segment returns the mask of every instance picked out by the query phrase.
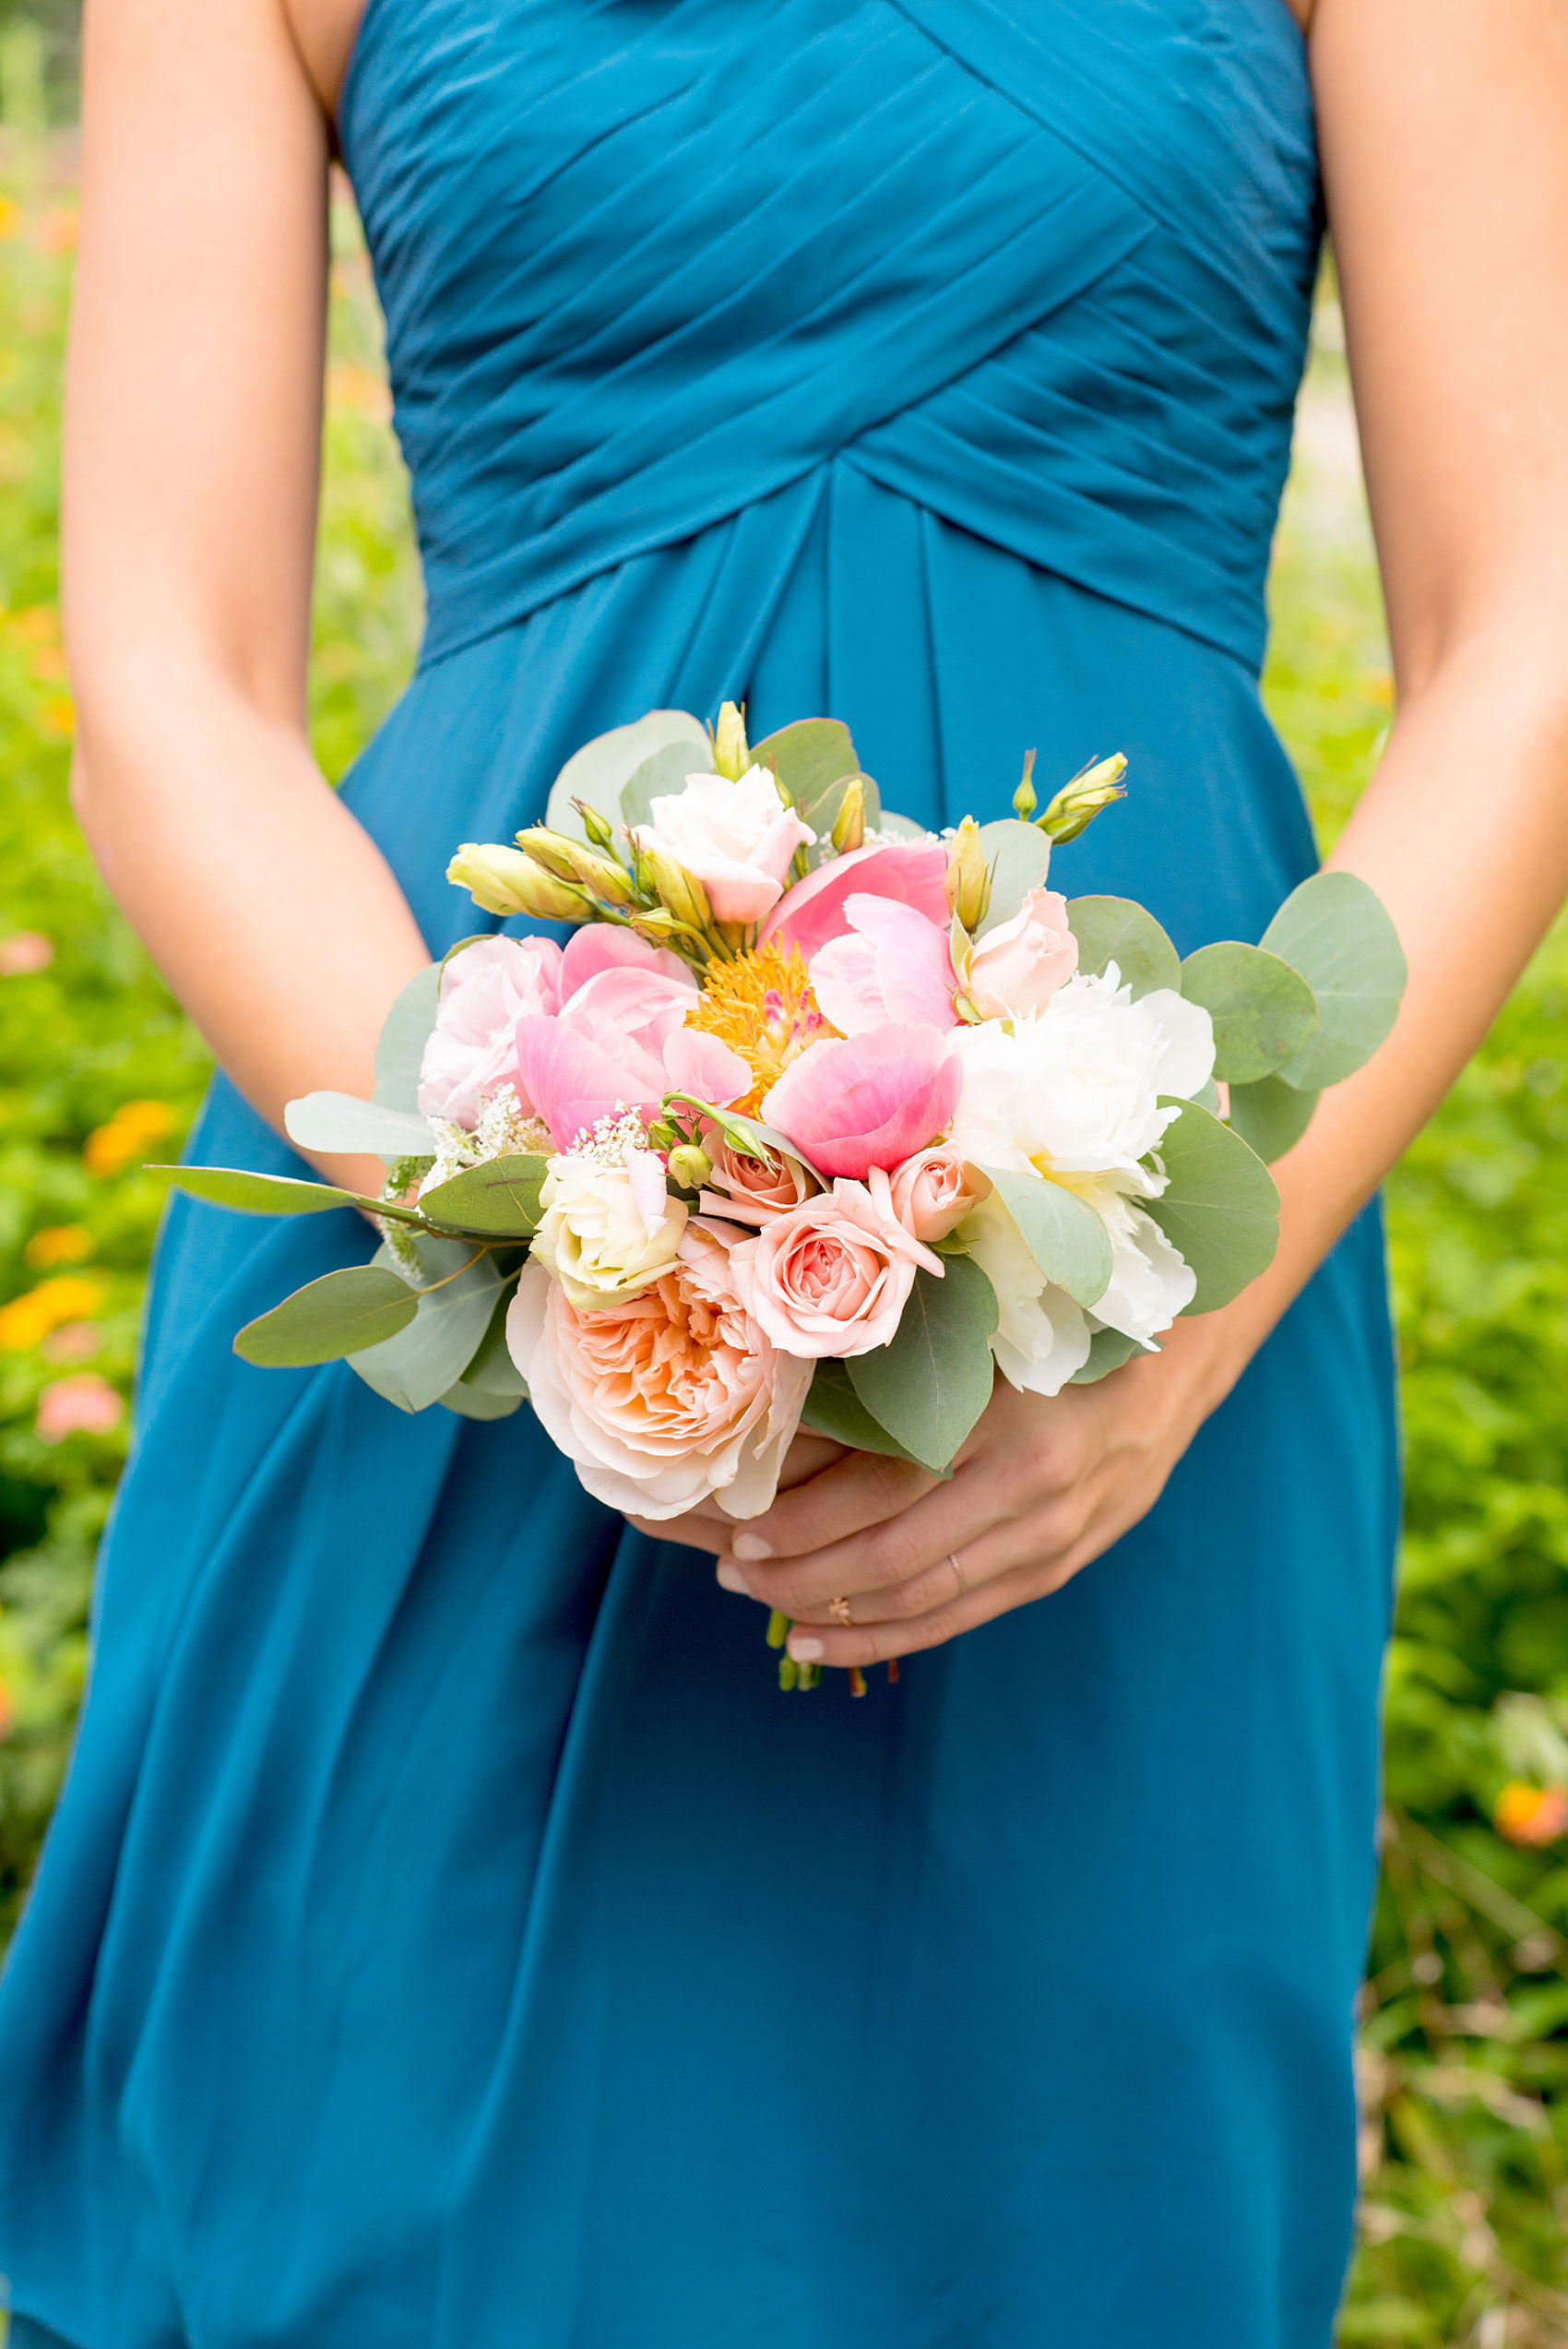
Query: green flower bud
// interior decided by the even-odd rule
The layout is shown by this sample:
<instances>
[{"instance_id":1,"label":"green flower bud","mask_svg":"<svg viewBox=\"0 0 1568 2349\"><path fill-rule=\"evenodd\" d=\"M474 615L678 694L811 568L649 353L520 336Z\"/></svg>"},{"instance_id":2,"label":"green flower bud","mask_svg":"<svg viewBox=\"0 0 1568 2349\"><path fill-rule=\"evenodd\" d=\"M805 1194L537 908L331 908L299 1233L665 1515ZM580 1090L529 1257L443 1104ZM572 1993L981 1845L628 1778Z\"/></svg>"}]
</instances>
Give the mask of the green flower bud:
<instances>
[{"instance_id":1,"label":"green flower bud","mask_svg":"<svg viewBox=\"0 0 1568 2349\"><path fill-rule=\"evenodd\" d=\"M988 910L991 893L991 877L979 829L973 818L966 815L958 828L949 853L946 879L946 893L950 912L970 934L977 928Z\"/></svg>"},{"instance_id":2,"label":"green flower bud","mask_svg":"<svg viewBox=\"0 0 1568 2349\"><path fill-rule=\"evenodd\" d=\"M742 710L733 702L726 701L722 706L715 730L714 740L715 771L731 781L737 781L746 771L750 759Z\"/></svg>"},{"instance_id":3,"label":"green flower bud","mask_svg":"<svg viewBox=\"0 0 1568 2349\"><path fill-rule=\"evenodd\" d=\"M862 845L865 825L865 796L862 778L858 775L849 778L846 784L838 810L832 826L830 837L833 848L841 854L852 853Z\"/></svg>"},{"instance_id":4,"label":"green flower bud","mask_svg":"<svg viewBox=\"0 0 1568 2349\"><path fill-rule=\"evenodd\" d=\"M1021 820L1028 821L1032 817L1038 802L1032 781L1032 776L1037 752L1031 748L1026 755L1021 781L1014 795L1012 804L1016 814Z\"/></svg>"},{"instance_id":5,"label":"green flower bud","mask_svg":"<svg viewBox=\"0 0 1568 2349\"><path fill-rule=\"evenodd\" d=\"M489 912L504 916L523 913L536 919L579 923L590 918L592 909L583 891L548 872L522 852L498 844L464 843L446 867L446 878L455 885L468 889L477 903Z\"/></svg>"},{"instance_id":6,"label":"green flower bud","mask_svg":"<svg viewBox=\"0 0 1568 2349\"><path fill-rule=\"evenodd\" d=\"M623 908L634 902L636 894L630 877L619 861L569 837L536 826L516 835L518 843L539 865L560 880L574 883L608 904Z\"/></svg>"},{"instance_id":7,"label":"green flower bud","mask_svg":"<svg viewBox=\"0 0 1568 2349\"><path fill-rule=\"evenodd\" d=\"M588 841L601 850L612 850L614 840L613 827L599 812L584 800L576 799L573 803L577 810Z\"/></svg>"},{"instance_id":8,"label":"green flower bud","mask_svg":"<svg viewBox=\"0 0 1568 2349\"><path fill-rule=\"evenodd\" d=\"M665 851L645 838L639 844L639 875L667 910L682 924L701 932L707 929L712 920L711 906L704 885Z\"/></svg>"},{"instance_id":9,"label":"green flower bud","mask_svg":"<svg viewBox=\"0 0 1568 2349\"><path fill-rule=\"evenodd\" d=\"M1036 821L1057 845L1077 838L1104 808L1126 795L1121 780L1128 763L1120 753L1086 768L1057 793Z\"/></svg>"},{"instance_id":10,"label":"green flower bud","mask_svg":"<svg viewBox=\"0 0 1568 2349\"><path fill-rule=\"evenodd\" d=\"M667 1163L670 1175L678 1184L687 1189L699 1192L710 1178L713 1171L712 1161L707 1151L695 1143L685 1143L671 1151Z\"/></svg>"}]
</instances>

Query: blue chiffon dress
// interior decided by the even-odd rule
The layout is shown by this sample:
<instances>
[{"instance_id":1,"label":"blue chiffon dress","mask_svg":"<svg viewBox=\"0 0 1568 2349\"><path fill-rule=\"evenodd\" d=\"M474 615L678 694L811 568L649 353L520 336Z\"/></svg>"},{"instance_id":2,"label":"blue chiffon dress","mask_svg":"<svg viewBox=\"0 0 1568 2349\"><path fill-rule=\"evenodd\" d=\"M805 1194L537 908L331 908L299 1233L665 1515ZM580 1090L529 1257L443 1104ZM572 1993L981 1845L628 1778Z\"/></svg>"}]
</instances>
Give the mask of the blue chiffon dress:
<instances>
[{"instance_id":1,"label":"blue chiffon dress","mask_svg":"<svg viewBox=\"0 0 1568 2349\"><path fill-rule=\"evenodd\" d=\"M158 1251L134 1451L102 1560L91 1684L71 1774L0 1997L0 2260L19 2312L86 2349L1325 2349L1348 2249L1353 2173L1350 2021L1372 1878L1376 1697L1398 1496L1383 1249L1375 1217L1354 1228L1178 1467L1154 1512L1059 1594L908 1663L899 1685L781 1696L754 1605L721 1593L704 1557L637 1536L585 1494L533 1422L401 1416L343 1367L262 1372L232 1357L234 1330L303 1280L370 1252L351 1214L267 1224L176 1199ZM1004 812L1028 747L1052 785L1095 752L1127 751L1130 796L1055 864L1058 886L1145 900L1181 944L1256 936L1314 857L1298 786L1258 700L1265 565L1287 458L1321 225L1303 45L1282 0L369 0L340 128L374 259L429 590L420 671L345 787L438 949L475 924L442 868L459 839L506 839L584 739L649 708L747 699L755 733L806 712L841 715L888 803L929 822ZM220 1078L191 1146L196 1160L288 1170L293 1156Z\"/></svg>"}]
</instances>

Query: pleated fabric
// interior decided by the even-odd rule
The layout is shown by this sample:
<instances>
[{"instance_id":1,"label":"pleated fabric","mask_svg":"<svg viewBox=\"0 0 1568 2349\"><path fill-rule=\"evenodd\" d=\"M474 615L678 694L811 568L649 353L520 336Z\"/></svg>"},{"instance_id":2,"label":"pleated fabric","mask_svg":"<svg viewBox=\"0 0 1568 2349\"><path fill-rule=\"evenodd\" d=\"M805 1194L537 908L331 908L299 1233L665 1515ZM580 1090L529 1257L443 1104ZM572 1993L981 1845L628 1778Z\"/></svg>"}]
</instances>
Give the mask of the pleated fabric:
<instances>
[{"instance_id":1,"label":"pleated fabric","mask_svg":"<svg viewBox=\"0 0 1568 2349\"><path fill-rule=\"evenodd\" d=\"M342 1367L262 1373L232 1358L232 1331L298 1282L370 1252L349 1215L270 1225L173 1202L150 1302L135 1450L101 1564L92 1680L72 1772L0 1996L0 2257L19 2310L95 2349L1325 2349L1348 2246L1353 2162L1349 2029L1372 1878L1376 1692L1397 1500L1391 1358L1376 1216L1355 1227L1191 1449L1150 1517L1058 1595L909 1663L898 1686L779 1696L754 1607L719 1593L704 1559L635 1535L584 1494L532 1422L400 1416ZM1145 900L1182 947L1258 932L1313 858L1299 790L1256 695L1265 573L1319 232L1311 115L1299 36L1276 0L369 0L341 122L382 291L431 600L421 671L345 786L439 949L475 920L441 872L458 838L506 838L584 738L649 709L747 697L755 733L820 709L844 717L889 803L931 824L1003 811L1028 746L1052 781L1096 752L1129 752L1131 796L1055 864L1058 885ZM293 1155L219 1079L191 1147L196 1161L298 1171Z\"/></svg>"}]
</instances>

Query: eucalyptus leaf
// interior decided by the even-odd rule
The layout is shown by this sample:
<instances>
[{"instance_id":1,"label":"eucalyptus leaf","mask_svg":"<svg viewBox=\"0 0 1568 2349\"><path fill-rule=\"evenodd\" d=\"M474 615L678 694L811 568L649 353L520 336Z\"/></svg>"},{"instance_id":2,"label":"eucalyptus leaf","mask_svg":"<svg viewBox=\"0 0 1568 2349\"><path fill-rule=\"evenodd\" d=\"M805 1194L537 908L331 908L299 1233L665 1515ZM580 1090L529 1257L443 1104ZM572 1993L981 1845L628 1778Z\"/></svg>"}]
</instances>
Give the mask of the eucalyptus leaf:
<instances>
[{"instance_id":1,"label":"eucalyptus leaf","mask_svg":"<svg viewBox=\"0 0 1568 2349\"><path fill-rule=\"evenodd\" d=\"M802 1415L802 1425L853 1449L908 1461L914 1459L873 1417L857 1395L843 1362L823 1359L817 1364Z\"/></svg>"},{"instance_id":2,"label":"eucalyptus leaf","mask_svg":"<svg viewBox=\"0 0 1568 2349\"><path fill-rule=\"evenodd\" d=\"M887 1345L849 1360L847 1367L855 1393L875 1421L924 1466L939 1473L946 1471L992 1396L995 1368L989 1342L998 1322L997 1300L989 1280L971 1258L949 1257L942 1278L919 1270L897 1330Z\"/></svg>"},{"instance_id":3,"label":"eucalyptus leaf","mask_svg":"<svg viewBox=\"0 0 1568 2349\"><path fill-rule=\"evenodd\" d=\"M837 719L814 718L796 721L751 746L752 762L771 769L791 796L802 819L820 833L827 829L833 818L818 819L835 789L859 771L859 762L848 727Z\"/></svg>"},{"instance_id":4,"label":"eucalyptus leaf","mask_svg":"<svg viewBox=\"0 0 1568 2349\"><path fill-rule=\"evenodd\" d=\"M224 1168L149 1165L143 1171L167 1174L173 1186L210 1204L242 1212L269 1216L320 1212L327 1209L361 1204L355 1194L320 1183Z\"/></svg>"},{"instance_id":5,"label":"eucalyptus leaf","mask_svg":"<svg viewBox=\"0 0 1568 2349\"><path fill-rule=\"evenodd\" d=\"M1352 1075L1377 1050L1394 1027L1408 974L1406 960L1392 922L1375 892L1349 872L1329 871L1313 876L1289 897L1264 935L1263 947L1289 963L1312 987L1317 1001L1319 1026L1312 1039L1278 1072L1288 1084L1313 1092Z\"/></svg>"},{"instance_id":6,"label":"eucalyptus leaf","mask_svg":"<svg viewBox=\"0 0 1568 2349\"><path fill-rule=\"evenodd\" d=\"M432 1222L486 1235L526 1239L536 1230L540 1218L540 1191L548 1171L548 1159L533 1152L504 1155L465 1171L421 1195L420 1209Z\"/></svg>"},{"instance_id":7,"label":"eucalyptus leaf","mask_svg":"<svg viewBox=\"0 0 1568 2349\"><path fill-rule=\"evenodd\" d=\"M1226 1083L1247 1084L1267 1078L1301 1049L1316 1032L1319 1014L1312 988L1289 964L1269 951L1236 942L1221 942L1198 949L1182 963L1181 986L1183 996L1210 1012L1216 1036L1215 1075Z\"/></svg>"},{"instance_id":8,"label":"eucalyptus leaf","mask_svg":"<svg viewBox=\"0 0 1568 2349\"><path fill-rule=\"evenodd\" d=\"M526 1400L528 1386L513 1359L506 1341L506 1322L515 1287L509 1280L503 1283L485 1333L457 1384L498 1400Z\"/></svg>"},{"instance_id":9,"label":"eucalyptus leaf","mask_svg":"<svg viewBox=\"0 0 1568 2349\"><path fill-rule=\"evenodd\" d=\"M350 1366L385 1399L410 1413L439 1401L461 1376L486 1334L501 1282L492 1254L473 1252L464 1242L422 1234L411 1244L418 1262L416 1313L396 1335L349 1356ZM373 1261L390 1267L394 1261L385 1247Z\"/></svg>"},{"instance_id":10,"label":"eucalyptus leaf","mask_svg":"<svg viewBox=\"0 0 1568 2349\"><path fill-rule=\"evenodd\" d=\"M1011 817L991 822L980 828L980 847L992 870L991 895L985 917L978 928L980 936L1017 915L1029 891L1044 884L1051 853L1051 841L1035 826Z\"/></svg>"},{"instance_id":11,"label":"eucalyptus leaf","mask_svg":"<svg viewBox=\"0 0 1568 2349\"><path fill-rule=\"evenodd\" d=\"M1170 938L1153 917L1133 900L1112 896L1085 896L1068 903L1069 924L1079 946L1079 972L1087 975L1100 975L1114 960L1123 984L1130 986L1134 998L1161 988L1180 989L1182 965Z\"/></svg>"},{"instance_id":12,"label":"eucalyptus leaf","mask_svg":"<svg viewBox=\"0 0 1568 2349\"><path fill-rule=\"evenodd\" d=\"M689 712L659 709L590 740L565 763L550 793L544 818L547 828L580 841L588 838L575 801L583 800L612 823L619 819L623 790L639 768L657 752L675 744L687 744L695 754L690 772L711 769L713 752L707 728Z\"/></svg>"},{"instance_id":13,"label":"eucalyptus leaf","mask_svg":"<svg viewBox=\"0 0 1568 2349\"><path fill-rule=\"evenodd\" d=\"M442 963L433 962L408 983L397 997L383 1026L375 1050L373 1101L386 1109L417 1114L417 1095L423 1052L436 1020Z\"/></svg>"},{"instance_id":14,"label":"eucalyptus leaf","mask_svg":"<svg viewBox=\"0 0 1568 2349\"><path fill-rule=\"evenodd\" d=\"M484 1422L505 1419L515 1414L521 1407L527 1396L519 1393L505 1395L475 1388L460 1380L436 1400L437 1405L467 1419Z\"/></svg>"},{"instance_id":15,"label":"eucalyptus leaf","mask_svg":"<svg viewBox=\"0 0 1568 2349\"><path fill-rule=\"evenodd\" d=\"M1269 1267L1277 1245L1279 1195L1266 1167L1241 1137L1194 1103L1182 1103L1179 1116L1167 1130L1158 1149L1169 1180L1160 1198L1140 1202L1194 1270L1198 1288L1184 1312L1194 1315L1222 1306Z\"/></svg>"},{"instance_id":16,"label":"eucalyptus leaf","mask_svg":"<svg viewBox=\"0 0 1568 2349\"><path fill-rule=\"evenodd\" d=\"M1097 1330L1092 1336L1089 1354L1085 1364L1073 1375L1068 1383L1082 1384L1096 1383L1122 1366L1135 1354L1145 1351L1136 1341L1117 1330L1106 1328Z\"/></svg>"},{"instance_id":17,"label":"eucalyptus leaf","mask_svg":"<svg viewBox=\"0 0 1568 2349\"><path fill-rule=\"evenodd\" d=\"M1036 1174L1001 1170L980 1166L1010 1214L1037 1265L1049 1282L1064 1288L1082 1307L1092 1307L1106 1292L1112 1271L1111 1244L1103 1219L1078 1195Z\"/></svg>"},{"instance_id":18,"label":"eucalyptus leaf","mask_svg":"<svg viewBox=\"0 0 1568 2349\"><path fill-rule=\"evenodd\" d=\"M420 1115L341 1092L315 1091L286 1104L284 1125L291 1140L302 1151L335 1153L376 1153L388 1163L406 1156L431 1156L436 1146L428 1122Z\"/></svg>"},{"instance_id":19,"label":"eucalyptus leaf","mask_svg":"<svg viewBox=\"0 0 1568 2349\"><path fill-rule=\"evenodd\" d=\"M300 1367L339 1359L367 1345L392 1339L415 1318L418 1300L396 1272L374 1264L334 1270L306 1284L269 1312L246 1324L233 1339L233 1352L243 1359L261 1367Z\"/></svg>"},{"instance_id":20,"label":"eucalyptus leaf","mask_svg":"<svg viewBox=\"0 0 1568 2349\"><path fill-rule=\"evenodd\" d=\"M884 807L875 820L875 827L886 840L922 841L932 837L928 828L899 813ZM873 821L868 815L868 823Z\"/></svg>"},{"instance_id":21,"label":"eucalyptus leaf","mask_svg":"<svg viewBox=\"0 0 1568 2349\"><path fill-rule=\"evenodd\" d=\"M1317 1091L1305 1091L1288 1083L1279 1076L1270 1076L1249 1085L1232 1085L1229 1091L1229 1123L1263 1161L1271 1163L1284 1155L1305 1132L1321 1097Z\"/></svg>"},{"instance_id":22,"label":"eucalyptus leaf","mask_svg":"<svg viewBox=\"0 0 1568 2349\"><path fill-rule=\"evenodd\" d=\"M640 764L624 786L619 802L619 818L629 826L651 824L653 819L652 800L656 797L680 795L693 772L707 771L712 757L705 743L703 766L696 765L692 744L679 739L661 747Z\"/></svg>"}]
</instances>

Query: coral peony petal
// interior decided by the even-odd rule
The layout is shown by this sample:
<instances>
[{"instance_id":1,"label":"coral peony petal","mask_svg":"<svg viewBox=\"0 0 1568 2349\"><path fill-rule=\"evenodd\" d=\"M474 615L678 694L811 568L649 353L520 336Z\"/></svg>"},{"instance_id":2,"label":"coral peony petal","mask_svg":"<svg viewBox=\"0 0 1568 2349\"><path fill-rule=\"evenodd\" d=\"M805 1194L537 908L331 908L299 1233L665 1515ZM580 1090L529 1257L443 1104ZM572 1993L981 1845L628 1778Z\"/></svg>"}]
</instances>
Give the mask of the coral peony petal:
<instances>
[{"instance_id":1,"label":"coral peony petal","mask_svg":"<svg viewBox=\"0 0 1568 2349\"><path fill-rule=\"evenodd\" d=\"M785 946L798 945L808 962L820 948L850 927L844 906L850 894L867 893L911 906L939 926L947 922L946 888L947 850L940 840L867 846L828 862L790 888L762 927L760 943L777 939Z\"/></svg>"}]
</instances>

